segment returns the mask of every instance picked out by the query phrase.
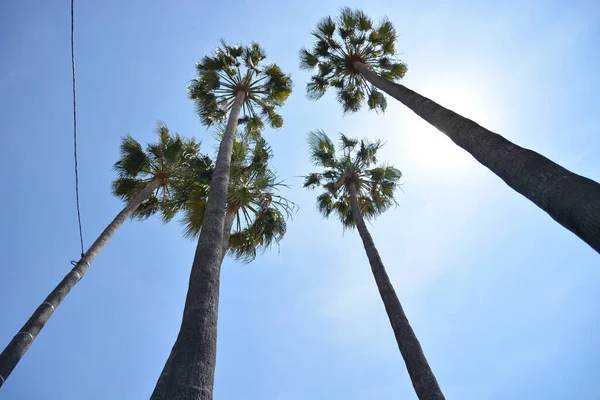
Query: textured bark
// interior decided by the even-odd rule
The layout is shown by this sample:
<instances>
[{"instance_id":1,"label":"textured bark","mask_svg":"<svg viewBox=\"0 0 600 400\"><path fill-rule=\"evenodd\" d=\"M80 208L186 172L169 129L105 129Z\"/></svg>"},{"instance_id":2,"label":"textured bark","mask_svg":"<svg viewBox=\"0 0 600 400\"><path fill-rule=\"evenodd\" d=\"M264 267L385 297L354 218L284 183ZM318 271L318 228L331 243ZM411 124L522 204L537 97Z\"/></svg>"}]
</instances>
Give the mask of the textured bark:
<instances>
[{"instance_id":1,"label":"textured bark","mask_svg":"<svg viewBox=\"0 0 600 400\"><path fill-rule=\"evenodd\" d=\"M456 144L471 154L474 158L493 172L512 188L527 198L549 214L552 218L579 237L600 253L600 184L588 178L575 174L536 152L520 147L501 136L486 129L466 118L401 85L383 78L372 71L366 65L355 61L354 66L370 83L401 102L426 121L448 136Z\"/></svg>"},{"instance_id":2,"label":"textured bark","mask_svg":"<svg viewBox=\"0 0 600 400\"><path fill-rule=\"evenodd\" d=\"M156 384L152 394L151 395L150 400L166 400L167 380L170 374L172 367L173 358L174 354L173 347L168 358Z\"/></svg>"},{"instance_id":3,"label":"textured bark","mask_svg":"<svg viewBox=\"0 0 600 400\"><path fill-rule=\"evenodd\" d=\"M160 185L160 181L156 180L151 182L135 196L104 230L80 260L55 288L33 314L0 355L0 388L8 377L52 315L58 306L81 279L91 264L109 240L123 223Z\"/></svg>"},{"instance_id":4,"label":"textured bark","mask_svg":"<svg viewBox=\"0 0 600 400\"><path fill-rule=\"evenodd\" d=\"M221 141L209 192L205 215L192 266L182 322L179 333L169 357L171 364L168 372L166 363L163 371L167 371L165 398L172 400L211 400L213 396L214 374L216 363L216 351L220 274L222 255L222 245L232 149L240 112L245 98L245 92L239 91L236 96L230 114L225 133Z\"/></svg>"},{"instance_id":5,"label":"textured bark","mask_svg":"<svg viewBox=\"0 0 600 400\"><path fill-rule=\"evenodd\" d=\"M233 224L237 210L235 207L228 206L225 218L222 242L221 259L221 264L225 257L229 246L229 240Z\"/></svg>"},{"instance_id":6,"label":"textured bark","mask_svg":"<svg viewBox=\"0 0 600 400\"><path fill-rule=\"evenodd\" d=\"M172 368L173 352L171 352L160 376L153 392L149 400L166 400L167 379ZM235 210L228 209L225 217L222 244L221 265L228 248L229 239L235 216Z\"/></svg>"},{"instance_id":7,"label":"textured bark","mask_svg":"<svg viewBox=\"0 0 600 400\"><path fill-rule=\"evenodd\" d=\"M421 346L406 316L370 234L363 219L359 206L355 187L350 187L352 213L370 263L372 271L394 333L398 347L404 360L415 391L420 400L443 400L444 396L422 350Z\"/></svg>"}]
</instances>

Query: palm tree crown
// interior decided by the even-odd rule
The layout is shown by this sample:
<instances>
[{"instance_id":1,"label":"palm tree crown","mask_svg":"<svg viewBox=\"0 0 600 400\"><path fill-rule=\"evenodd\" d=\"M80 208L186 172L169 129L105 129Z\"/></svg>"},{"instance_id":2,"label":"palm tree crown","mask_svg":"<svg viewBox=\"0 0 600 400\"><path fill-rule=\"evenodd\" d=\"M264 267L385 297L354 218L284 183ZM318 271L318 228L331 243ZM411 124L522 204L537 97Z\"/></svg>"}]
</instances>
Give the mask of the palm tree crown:
<instances>
[{"instance_id":1,"label":"palm tree crown","mask_svg":"<svg viewBox=\"0 0 600 400\"><path fill-rule=\"evenodd\" d=\"M197 77L191 81L188 87L190 98L195 101L198 113L203 123L208 126L221 122L225 120L238 92L242 91L246 94L243 106L243 116L240 120L247 121L262 128L264 117L272 128L280 128L283 124L283 118L276 112L276 108L282 106L292 92L292 82L290 76L283 73L281 69L275 63L263 65L266 56L264 51L256 42L244 47L235 45L231 47L221 40L221 45L209 56L205 56L200 62L196 63Z\"/></svg>"},{"instance_id":2,"label":"palm tree crown","mask_svg":"<svg viewBox=\"0 0 600 400\"><path fill-rule=\"evenodd\" d=\"M271 149L260 135L242 135L237 136L233 146L230 179L226 208L235 214L235 230L229 238L229 252L239 260L250 262L256 257L258 249L266 250L281 240L286 232L286 218L290 217L297 207L296 204L278 194L279 187L288 187L277 179L277 175L268 168L268 162L272 156ZM187 198L184 209L184 235L191 238L197 238L202 227L210 184L210 175L204 174L204 170L200 169L198 178L192 185L189 193L184 194Z\"/></svg>"},{"instance_id":3,"label":"palm tree crown","mask_svg":"<svg viewBox=\"0 0 600 400\"><path fill-rule=\"evenodd\" d=\"M184 181L190 167L195 165L195 170L199 171L209 166L199 156L200 144L193 139L186 139L177 134L171 134L165 123L159 122L157 129L158 142L147 145L145 151L141 144L128 134L122 140L120 148L120 160L115 163L114 168L118 175L112 184L112 191L114 195L128 202L142 189L150 182L158 180L160 185L153 195L143 202L134 212L131 216L140 219L145 219L159 211L166 223L174 216L177 210L171 201L171 192L174 185L179 185Z\"/></svg>"},{"instance_id":4,"label":"palm tree crown","mask_svg":"<svg viewBox=\"0 0 600 400\"><path fill-rule=\"evenodd\" d=\"M312 51L305 48L300 49L301 68L314 71L307 88L308 97L315 100L321 98L330 86L336 89L338 100L346 113L358 111L366 101L369 109L383 112L388 104L382 93L365 80L356 68L354 63L359 62L366 65L379 75L391 81L397 81L405 75L407 69L406 65L398 59L395 47L396 31L392 23L385 18L377 25L360 10L353 10L347 7L342 9L340 15L334 20L330 15L319 21L312 34L316 39Z\"/></svg>"},{"instance_id":5,"label":"palm tree crown","mask_svg":"<svg viewBox=\"0 0 600 400\"><path fill-rule=\"evenodd\" d=\"M267 206L260 209L255 215L251 223L244 228L231 234L229 241L229 251L232 256L245 263L249 263L255 259L259 250L263 252L269 249L275 244L279 245L287 230L287 226L286 219L291 217L291 209L286 209L282 211L281 207L271 206Z\"/></svg>"},{"instance_id":6,"label":"palm tree crown","mask_svg":"<svg viewBox=\"0 0 600 400\"><path fill-rule=\"evenodd\" d=\"M383 146L379 140L373 142L363 139L359 140L340 135L340 146L341 154L337 155L335 145L323 131L316 131L309 134L309 143L310 155L315 166L320 167L322 171L306 175L303 187L313 189L321 186L325 191L317 197L318 210L327 218L334 212L345 228L354 228L355 222L352 212L350 194L351 190L355 190L360 210L365 219L369 220L374 218L395 204L394 192L398 185L398 181L401 177L401 172L392 166L384 165L377 165L377 151Z\"/></svg>"}]
</instances>

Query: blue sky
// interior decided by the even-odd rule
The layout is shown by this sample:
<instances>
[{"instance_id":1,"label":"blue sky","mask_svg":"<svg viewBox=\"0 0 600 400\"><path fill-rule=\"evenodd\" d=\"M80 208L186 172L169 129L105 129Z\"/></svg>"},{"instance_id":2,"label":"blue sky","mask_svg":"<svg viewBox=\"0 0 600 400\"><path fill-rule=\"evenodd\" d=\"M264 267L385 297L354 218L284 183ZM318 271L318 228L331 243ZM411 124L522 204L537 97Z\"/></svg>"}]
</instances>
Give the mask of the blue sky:
<instances>
[{"instance_id":1,"label":"blue sky","mask_svg":"<svg viewBox=\"0 0 600 400\"><path fill-rule=\"evenodd\" d=\"M370 229L408 316L448 399L600 399L600 260L598 254L417 117L392 100L385 116L364 112L344 117L331 94L316 104L303 97L307 73L298 70L297 50L311 42L309 32L318 19L346 5L361 6L372 17L388 16L401 34L398 45L409 68L404 84L524 146L532 148L577 173L600 181L599 137L600 4L594 1L459 1L444 5L437 1L405 2L377 0L362 4L309 0L301 2L213 2L210 8L200 2L109 1L76 3L76 40L81 201L85 241L88 246L122 206L109 192L121 135L129 133L142 142L152 140L156 120L163 119L172 130L203 140L203 150L213 152L213 135L199 123L185 89L194 75L194 63L215 47L221 36L231 42L259 41L295 82L295 92L283 109L284 129L265 133L275 152L274 167L292 188L285 194L301 206L281 247L244 266L226 259L222 275L215 399L276 400L333 399L355 400L415 398L356 231L344 233L336 220L323 220L314 209L315 193L301 190L299 176L311 171L306 152L306 134L312 128L387 141L381 156L404 173L398 207L375 221ZM0 98L4 195L0 199L2 214L0 277L0 346L5 346L79 255L73 183L69 2L4 2L0 7ZM0 392L1 399L148 399L179 328L194 244L182 238L180 225L127 222L105 248L81 283L70 293Z\"/></svg>"}]
</instances>

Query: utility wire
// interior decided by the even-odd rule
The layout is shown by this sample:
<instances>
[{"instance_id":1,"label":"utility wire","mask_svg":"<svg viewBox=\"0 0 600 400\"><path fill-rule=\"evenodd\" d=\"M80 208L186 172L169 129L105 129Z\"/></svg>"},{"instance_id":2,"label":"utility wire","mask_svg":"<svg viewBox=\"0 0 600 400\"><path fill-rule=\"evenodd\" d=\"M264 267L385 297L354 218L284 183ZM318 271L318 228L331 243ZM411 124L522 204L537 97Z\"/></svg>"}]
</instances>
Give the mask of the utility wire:
<instances>
[{"instance_id":1,"label":"utility wire","mask_svg":"<svg viewBox=\"0 0 600 400\"><path fill-rule=\"evenodd\" d=\"M81 251L81 257L84 257L84 249L81 218L79 198L78 160L77 153L77 126L76 103L76 84L75 65L74 42L74 0L71 0L71 53L72 75L73 115L73 129L74 151L75 186L76 198L76 203L78 222Z\"/></svg>"}]
</instances>

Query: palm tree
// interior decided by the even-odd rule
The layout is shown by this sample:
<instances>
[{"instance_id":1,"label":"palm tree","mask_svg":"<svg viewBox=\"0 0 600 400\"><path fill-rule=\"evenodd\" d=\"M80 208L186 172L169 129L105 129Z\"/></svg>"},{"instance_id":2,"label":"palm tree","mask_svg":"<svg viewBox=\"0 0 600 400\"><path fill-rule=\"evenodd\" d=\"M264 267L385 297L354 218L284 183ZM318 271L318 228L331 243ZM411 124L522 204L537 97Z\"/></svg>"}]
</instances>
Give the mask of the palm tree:
<instances>
[{"instance_id":1,"label":"palm tree","mask_svg":"<svg viewBox=\"0 0 600 400\"><path fill-rule=\"evenodd\" d=\"M285 217L290 217L297 207L295 203L278 194L279 188L288 186L278 180L277 175L267 167L273 152L261 135L237 135L232 150L231 167L222 243L222 258L228 251L237 259L248 263L254 260L258 249L267 249L282 239L286 231ZM193 185L183 208L184 236L194 239L199 237L205 214L209 187L204 179L198 179ZM235 224L235 232L231 233ZM200 170L200 175L205 172Z\"/></svg>"},{"instance_id":2,"label":"palm tree","mask_svg":"<svg viewBox=\"0 0 600 400\"><path fill-rule=\"evenodd\" d=\"M182 322L178 336L169 357L171 365L167 380L166 397L170 399L212 399L215 363L220 274L222 255L222 246L229 182L231 155L237 126L241 116L243 121L260 129L266 120L272 128L280 128L284 122L276 109L284 104L291 93L291 79L275 64L263 65L265 54L258 44L252 43L247 47L231 46L223 42L212 55L204 57L196 66L198 77L192 80L189 86L190 97L195 101L200 118L204 124L209 126L227 120L225 132L221 141L208 194L208 199L192 267Z\"/></svg>"},{"instance_id":3,"label":"palm tree","mask_svg":"<svg viewBox=\"0 0 600 400\"><path fill-rule=\"evenodd\" d=\"M497 175L508 185L540 207L559 223L574 233L600 253L600 184L570 171L535 152L521 147L396 82L404 76L407 69L405 64L398 59L395 44L397 36L395 28L389 20L384 19L377 25L361 11L343 8L339 17L335 19L329 16L318 22L316 28L312 33L316 40L312 50L303 48L300 52L301 68L314 71L307 86L308 98L318 99L330 88L334 89L345 113L356 112L366 103L369 109L381 112L385 111L387 103L381 91L398 100L426 121L435 127Z\"/></svg>"},{"instance_id":4,"label":"palm tree","mask_svg":"<svg viewBox=\"0 0 600 400\"><path fill-rule=\"evenodd\" d=\"M377 152L382 146L381 142L353 139L341 134L341 154L337 156L334 144L323 131L309 133L309 144L311 161L321 170L305 177L304 187L313 189L320 186L324 192L317 197L317 208L326 218L333 214L337 216L345 229L357 228L363 243L377 286L395 335L398 346L404 360L416 393L420 399L444 399L436 379L428 363L417 338L411 327L388 276L380 256L365 223L365 219L371 220L396 204L393 196L402 172L390 165L377 165Z\"/></svg>"},{"instance_id":5,"label":"palm tree","mask_svg":"<svg viewBox=\"0 0 600 400\"><path fill-rule=\"evenodd\" d=\"M297 208L296 204L277 194L280 187L285 186L268 167L268 162L272 155L271 149L260 135L246 135L237 135L232 152L230 180L222 245L222 260L228 251L237 260L248 263L255 259L259 250L265 251L282 240L287 228L286 221ZM179 203L173 208L183 209L184 236L196 240L200 234L205 213L209 188L210 176L214 167L207 168L198 168L194 178L184 186L178 188L172 200ZM167 361L151 396L150 400L166 400L166 383L172 367L172 353ZM235 232L230 232L235 225Z\"/></svg>"},{"instance_id":6,"label":"palm tree","mask_svg":"<svg viewBox=\"0 0 600 400\"><path fill-rule=\"evenodd\" d=\"M135 139L128 135L123 138L120 147L120 160L113 165L118 177L112 184L113 194L124 200L126 205L105 229L77 263L37 309L0 355L0 387L3 384L56 309L73 288L82 278L91 264L110 239L127 218L145 219L160 210L166 222L174 212L164 205L169 197L169 187L172 182L178 182L183 172L193 164L197 170L201 164L198 158L199 144L192 140L184 139L177 134L171 135L168 129L163 123L159 123L157 131L159 142L147 145L146 152Z\"/></svg>"}]
</instances>

